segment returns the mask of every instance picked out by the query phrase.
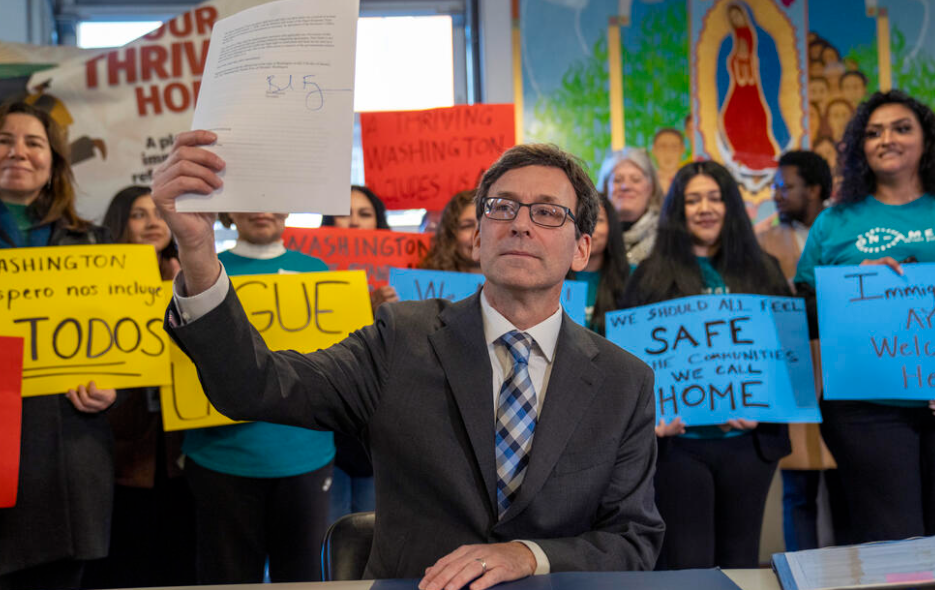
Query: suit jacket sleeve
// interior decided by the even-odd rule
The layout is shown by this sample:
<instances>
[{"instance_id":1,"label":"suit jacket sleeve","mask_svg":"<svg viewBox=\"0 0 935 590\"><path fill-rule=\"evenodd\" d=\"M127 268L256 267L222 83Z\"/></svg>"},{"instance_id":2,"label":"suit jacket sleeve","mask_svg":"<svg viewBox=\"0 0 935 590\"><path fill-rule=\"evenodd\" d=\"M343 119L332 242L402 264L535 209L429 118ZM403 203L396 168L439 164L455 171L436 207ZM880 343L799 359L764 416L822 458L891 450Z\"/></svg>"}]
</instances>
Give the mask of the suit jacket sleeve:
<instances>
[{"instance_id":1,"label":"suit jacket sleeve","mask_svg":"<svg viewBox=\"0 0 935 590\"><path fill-rule=\"evenodd\" d=\"M652 570L661 547L665 526L655 506L653 481L657 451L655 431L655 409L652 371L644 366L643 379L639 391L638 410L625 428L617 453L615 466L610 482L603 495L591 531L569 538L534 539L548 556L552 572L569 571L607 571Z\"/></svg>"},{"instance_id":2,"label":"suit jacket sleeve","mask_svg":"<svg viewBox=\"0 0 935 590\"><path fill-rule=\"evenodd\" d=\"M295 351L270 351L263 339L248 320L232 286L223 303L204 316L186 325L174 326L168 320L165 325L167 332L196 365L201 383L208 398L221 413L235 420L256 420L356 434L365 426L377 403L381 386L389 370L387 354L392 334L387 328L388 312L380 313L375 323L349 335L345 340L324 350L304 355Z\"/></svg>"}]
</instances>

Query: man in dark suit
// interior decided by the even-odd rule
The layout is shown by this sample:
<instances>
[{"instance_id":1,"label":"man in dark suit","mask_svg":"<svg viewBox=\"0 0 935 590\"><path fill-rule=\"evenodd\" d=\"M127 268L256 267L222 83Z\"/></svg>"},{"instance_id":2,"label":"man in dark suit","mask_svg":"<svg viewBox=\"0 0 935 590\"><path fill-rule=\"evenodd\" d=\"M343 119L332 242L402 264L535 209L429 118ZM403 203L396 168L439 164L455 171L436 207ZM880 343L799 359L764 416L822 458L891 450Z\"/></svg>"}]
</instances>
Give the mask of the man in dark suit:
<instances>
[{"instance_id":1,"label":"man in dark suit","mask_svg":"<svg viewBox=\"0 0 935 590\"><path fill-rule=\"evenodd\" d=\"M473 590L547 571L651 569L654 564L665 528L654 505L652 479L656 454L652 373L646 365L604 339L571 322L559 304L563 279L570 268L581 271L587 263L599 202L593 184L572 157L551 146L525 145L509 149L482 177L477 196L478 227L473 253L488 280L480 293L457 303L436 300L390 304L380 307L375 322L327 350L309 354L269 351L247 319L214 252L211 214L180 214L173 209L176 196L187 191L207 193L219 186L223 161L200 146L215 141L212 132L181 133L171 154L155 175L154 198L179 242L182 270L166 320L169 331L198 367L206 393L218 409L231 417L342 431L361 437L372 453L376 485L376 532L366 573L373 577L422 577L422 590L454 590L470 583Z\"/></svg>"}]
</instances>

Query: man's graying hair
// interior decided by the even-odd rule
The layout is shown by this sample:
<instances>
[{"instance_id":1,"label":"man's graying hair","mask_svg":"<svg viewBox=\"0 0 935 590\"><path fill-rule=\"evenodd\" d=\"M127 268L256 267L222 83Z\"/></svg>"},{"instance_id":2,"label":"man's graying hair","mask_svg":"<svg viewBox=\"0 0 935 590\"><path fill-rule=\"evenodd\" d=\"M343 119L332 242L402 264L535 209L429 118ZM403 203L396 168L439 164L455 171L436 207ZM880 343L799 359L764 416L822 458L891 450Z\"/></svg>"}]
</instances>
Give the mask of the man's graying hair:
<instances>
[{"instance_id":1,"label":"man's graying hair","mask_svg":"<svg viewBox=\"0 0 935 590\"><path fill-rule=\"evenodd\" d=\"M522 144L510 148L493 164L485 172L478 186L475 198L477 219L479 223L483 216L484 202L492 185L508 171L533 165L557 168L563 171L570 182L577 197L577 203L574 213L576 220L576 237L586 234L592 235L601 205L599 196L590 178L580 163L579 159L551 144Z\"/></svg>"}]
</instances>

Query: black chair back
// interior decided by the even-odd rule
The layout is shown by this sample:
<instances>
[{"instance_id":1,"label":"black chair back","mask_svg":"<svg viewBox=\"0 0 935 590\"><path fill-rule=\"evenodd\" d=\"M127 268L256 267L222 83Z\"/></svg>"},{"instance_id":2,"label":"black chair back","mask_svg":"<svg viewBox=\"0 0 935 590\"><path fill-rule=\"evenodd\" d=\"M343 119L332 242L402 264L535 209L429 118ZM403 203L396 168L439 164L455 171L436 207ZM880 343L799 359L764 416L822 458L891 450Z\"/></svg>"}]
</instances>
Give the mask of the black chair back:
<instances>
[{"instance_id":1,"label":"black chair back","mask_svg":"<svg viewBox=\"0 0 935 590\"><path fill-rule=\"evenodd\" d=\"M362 512L345 515L333 523L326 532L323 542L321 556L323 581L361 580L370 554L374 531L375 512Z\"/></svg>"}]
</instances>

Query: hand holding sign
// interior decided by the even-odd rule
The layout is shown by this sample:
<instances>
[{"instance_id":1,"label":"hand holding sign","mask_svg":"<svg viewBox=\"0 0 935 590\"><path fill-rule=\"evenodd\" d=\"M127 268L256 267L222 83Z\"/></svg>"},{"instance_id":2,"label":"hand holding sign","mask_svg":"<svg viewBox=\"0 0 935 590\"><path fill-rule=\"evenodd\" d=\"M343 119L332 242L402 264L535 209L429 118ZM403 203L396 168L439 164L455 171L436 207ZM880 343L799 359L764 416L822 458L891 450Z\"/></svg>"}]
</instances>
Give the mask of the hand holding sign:
<instances>
[{"instance_id":1,"label":"hand holding sign","mask_svg":"<svg viewBox=\"0 0 935 590\"><path fill-rule=\"evenodd\" d=\"M66 392L66 396L78 411L85 413L97 413L105 410L111 406L116 399L116 389L98 389L94 381L90 381L87 386L83 385L79 385L76 389L70 389Z\"/></svg>"}]
</instances>

